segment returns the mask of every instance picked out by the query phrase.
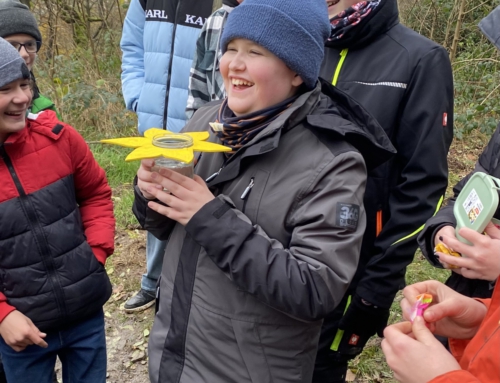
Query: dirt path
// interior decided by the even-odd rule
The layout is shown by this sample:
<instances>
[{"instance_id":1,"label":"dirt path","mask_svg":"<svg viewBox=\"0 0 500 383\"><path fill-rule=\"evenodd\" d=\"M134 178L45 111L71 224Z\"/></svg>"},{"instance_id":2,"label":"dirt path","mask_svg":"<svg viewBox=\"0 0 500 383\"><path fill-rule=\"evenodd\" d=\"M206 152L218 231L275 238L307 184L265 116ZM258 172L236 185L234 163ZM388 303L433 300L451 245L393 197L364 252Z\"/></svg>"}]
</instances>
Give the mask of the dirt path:
<instances>
[{"instance_id":1,"label":"dirt path","mask_svg":"<svg viewBox=\"0 0 500 383\"><path fill-rule=\"evenodd\" d=\"M126 231L118 230L115 245L115 253L108 261L107 270L113 284L113 295L104 307L106 320L106 332L108 359L108 383L148 383L147 364L147 343L154 316L154 309L150 308L144 312L135 314L126 314L123 309L124 304L140 287L140 280L145 268L145 232L137 230Z\"/></svg>"}]
</instances>

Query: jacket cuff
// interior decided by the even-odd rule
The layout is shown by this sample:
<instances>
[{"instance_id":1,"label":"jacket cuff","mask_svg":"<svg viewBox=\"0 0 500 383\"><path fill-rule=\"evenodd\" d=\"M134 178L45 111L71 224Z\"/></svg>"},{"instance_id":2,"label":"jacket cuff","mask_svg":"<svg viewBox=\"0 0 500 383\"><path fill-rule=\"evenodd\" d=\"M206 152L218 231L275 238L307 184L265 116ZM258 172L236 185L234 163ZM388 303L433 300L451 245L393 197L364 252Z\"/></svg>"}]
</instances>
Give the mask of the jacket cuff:
<instances>
[{"instance_id":1,"label":"jacket cuff","mask_svg":"<svg viewBox=\"0 0 500 383\"><path fill-rule=\"evenodd\" d=\"M100 263L104 266L107 258L107 254L105 250L99 247L92 247L92 250L95 256Z\"/></svg>"},{"instance_id":2,"label":"jacket cuff","mask_svg":"<svg viewBox=\"0 0 500 383\"><path fill-rule=\"evenodd\" d=\"M234 206L231 200L223 195L220 195L211 201L205 204L191 219L185 227L185 230L194 238L196 238L196 233L200 230L198 230L200 225L206 225L208 220L216 220L212 223L216 224L216 221L224 215L227 211L231 210Z\"/></svg>"},{"instance_id":3,"label":"jacket cuff","mask_svg":"<svg viewBox=\"0 0 500 383\"><path fill-rule=\"evenodd\" d=\"M11 312L16 310L16 308L10 305L7 302L3 301L5 302L0 302L0 323L4 320L6 316L10 314Z\"/></svg>"}]
</instances>

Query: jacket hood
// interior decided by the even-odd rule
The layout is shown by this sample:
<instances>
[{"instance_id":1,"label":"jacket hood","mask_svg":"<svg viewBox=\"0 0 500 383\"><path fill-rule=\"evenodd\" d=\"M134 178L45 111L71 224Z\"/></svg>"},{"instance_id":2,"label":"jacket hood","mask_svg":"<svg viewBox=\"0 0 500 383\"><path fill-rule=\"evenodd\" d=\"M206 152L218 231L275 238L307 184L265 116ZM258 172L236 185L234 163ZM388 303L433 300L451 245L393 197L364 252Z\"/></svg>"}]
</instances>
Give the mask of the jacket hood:
<instances>
[{"instance_id":1,"label":"jacket hood","mask_svg":"<svg viewBox=\"0 0 500 383\"><path fill-rule=\"evenodd\" d=\"M319 129L328 130L341 135L347 142L358 150L364 159L368 170L375 168L390 159L396 152L396 150L385 132L378 122L359 104L347 94L341 91L325 80L320 79L322 93L329 98L329 102L321 103L316 109L313 114L307 116L308 123L314 127ZM336 107L337 113L334 112Z\"/></svg>"},{"instance_id":2,"label":"jacket hood","mask_svg":"<svg viewBox=\"0 0 500 383\"><path fill-rule=\"evenodd\" d=\"M479 22L479 27L483 34L495 45L497 49L500 49L500 6L498 6L484 18Z\"/></svg>"},{"instance_id":3,"label":"jacket hood","mask_svg":"<svg viewBox=\"0 0 500 383\"><path fill-rule=\"evenodd\" d=\"M356 27L349 30L341 39L329 41L325 42L327 47L335 48L340 50L345 48L349 49L360 48L369 44L380 35L399 23L399 14L397 0L382 0L379 6L375 8L373 12L360 22Z\"/></svg>"}]
</instances>

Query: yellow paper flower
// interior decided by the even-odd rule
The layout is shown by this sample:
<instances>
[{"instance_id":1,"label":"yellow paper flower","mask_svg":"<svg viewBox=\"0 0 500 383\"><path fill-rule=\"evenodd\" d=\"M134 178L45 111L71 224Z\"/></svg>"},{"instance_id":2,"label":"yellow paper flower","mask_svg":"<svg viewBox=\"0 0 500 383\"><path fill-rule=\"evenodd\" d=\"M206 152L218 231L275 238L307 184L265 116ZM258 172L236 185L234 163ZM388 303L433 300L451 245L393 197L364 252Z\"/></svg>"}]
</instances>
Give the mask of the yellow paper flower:
<instances>
[{"instance_id":1,"label":"yellow paper flower","mask_svg":"<svg viewBox=\"0 0 500 383\"><path fill-rule=\"evenodd\" d=\"M163 157L188 163L192 161L194 157L194 152L228 152L232 149L221 145L205 141L209 138L209 132L205 131L203 132L175 133L161 129L155 128L151 128L144 132L144 137L132 137L112 139L105 139L100 141L103 143L117 145L136 149L126 157L125 161L131 161L152 158ZM176 137L189 136L193 141L192 146L181 148L170 148L160 147L153 144L153 138L161 137L166 135Z\"/></svg>"}]
</instances>

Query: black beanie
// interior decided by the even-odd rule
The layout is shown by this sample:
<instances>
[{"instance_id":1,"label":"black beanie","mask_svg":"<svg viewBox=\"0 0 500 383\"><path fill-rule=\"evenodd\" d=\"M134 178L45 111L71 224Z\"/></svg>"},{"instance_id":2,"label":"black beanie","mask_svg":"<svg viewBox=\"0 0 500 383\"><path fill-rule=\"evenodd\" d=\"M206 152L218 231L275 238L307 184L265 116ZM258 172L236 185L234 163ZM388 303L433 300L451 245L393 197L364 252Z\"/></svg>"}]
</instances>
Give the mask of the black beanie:
<instances>
[{"instance_id":1,"label":"black beanie","mask_svg":"<svg viewBox=\"0 0 500 383\"><path fill-rule=\"evenodd\" d=\"M0 0L0 37L4 38L16 34L26 34L32 36L36 40L42 42L42 37L35 18L27 6L16 0Z\"/></svg>"}]
</instances>

